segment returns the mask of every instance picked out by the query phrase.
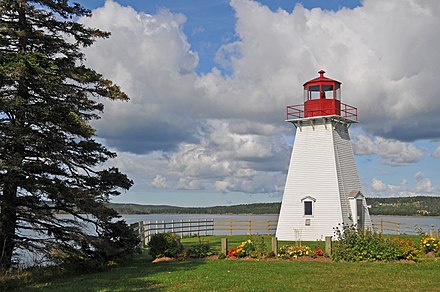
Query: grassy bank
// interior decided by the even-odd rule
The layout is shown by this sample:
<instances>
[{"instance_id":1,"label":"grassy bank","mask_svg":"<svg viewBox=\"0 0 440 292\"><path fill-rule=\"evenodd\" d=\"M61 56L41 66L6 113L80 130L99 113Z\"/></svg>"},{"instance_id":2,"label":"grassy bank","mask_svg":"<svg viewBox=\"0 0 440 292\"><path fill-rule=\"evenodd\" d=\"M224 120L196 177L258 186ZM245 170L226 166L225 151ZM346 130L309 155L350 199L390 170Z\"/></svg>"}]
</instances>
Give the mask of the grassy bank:
<instances>
[{"instance_id":1,"label":"grassy bank","mask_svg":"<svg viewBox=\"0 0 440 292\"><path fill-rule=\"evenodd\" d=\"M47 276L39 277L29 274L22 274L20 278L8 282L2 281L2 290L45 291L252 291L331 290L356 290L403 291L440 291L440 278L438 274L440 267L440 261L433 260L416 263L353 263L288 261L278 260L267 261L247 260L193 260L178 262L172 262L152 263L147 253L143 253L127 266L120 266L104 272L92 273L81 275ZM248 238L244 236L234 236L229 239L231 246L238 244ZM206 238L214 248L219 248L220 244L215 237ZM198 242L197 238L183 239L184 245L190 245Z\"/></svg>"}]
</instances>

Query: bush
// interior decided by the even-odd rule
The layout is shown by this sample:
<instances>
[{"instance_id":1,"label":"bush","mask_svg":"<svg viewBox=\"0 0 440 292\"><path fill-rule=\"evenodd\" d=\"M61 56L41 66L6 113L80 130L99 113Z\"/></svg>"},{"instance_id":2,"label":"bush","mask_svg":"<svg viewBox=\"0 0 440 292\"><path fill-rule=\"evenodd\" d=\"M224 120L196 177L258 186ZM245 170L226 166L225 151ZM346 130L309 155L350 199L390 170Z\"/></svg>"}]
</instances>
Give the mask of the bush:
<instances>
[{"instance_id":1,"label":"bush","mask_svg":"<svg viewBox=\"0 0 440 292\"><path fill-rule=\"evenodd\" d=\"M416 245L412 240L395 237L391 239L396 243L399 248L400 253L399 255L399 259L402 259L415 260L419 253L419 250Z\"/></svg>"},{"instance_id":2,"label":"bush","mask_svg":"<svg viewBox=\"0 0 440 292\"><path fill-rule=\"evenodd\" d=\"M149 252L152 257L156 258L164 256L175 258L182 252L183 248L180 242L180 238L176 234L170 233L160 233L152 236L147 246L150 248Z\"/></svg>"},{"instance_id":3,"label":"bush","mask_svg":"<svg viewBox=\"0 0 440 292\"><path fill-rule=\"evenodd\" d=\"M440 250L440 245L439 240L435 239L436 238L431 237L427 234L425 234L422 238L420 242L420 248L421 248L423 252L427 253L430 252L434 252L434 253Z\"/></svg>"},{"instance_id":4,"label":"bush","mask_svg":"<svg viewBox=\"0 0 440 292\"><path fill-rule=\"evenodd\" d=\"M214 253L209 244L210 243L201 243L201 242L196 245L191 247L186 250L186 255L187 257L196 258L203 258L205 257L214 255Z\"/></svg>"},{"instance_id":5,"label":"bush","mask_svg":"<svg viewBox=\"0 0 440 292\"><path fill-rule=\"evenodd\" d=\"M345 227L341 230L336 228L336 235L338 239L333 250L332 258L336 261L347 261L351 262L366 261L388 261L400 259L402 254L401 248L395 241L386 238L382 235L373 233L369 231L358 231L353 227Z\"/></svg>"}]
</instances>

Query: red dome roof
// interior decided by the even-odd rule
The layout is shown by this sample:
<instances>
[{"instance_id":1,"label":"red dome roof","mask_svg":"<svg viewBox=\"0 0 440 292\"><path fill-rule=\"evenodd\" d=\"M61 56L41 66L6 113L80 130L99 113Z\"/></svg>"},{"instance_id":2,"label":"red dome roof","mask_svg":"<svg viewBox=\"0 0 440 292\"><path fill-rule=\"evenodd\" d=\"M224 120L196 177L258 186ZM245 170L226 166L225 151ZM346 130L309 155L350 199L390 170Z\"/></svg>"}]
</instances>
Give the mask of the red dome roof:
<instances>
[{"instance_id":1,"label":"red dome roof","mask_svg":"<svg viewBox=\"0 0 440 292\"><path fill-rule=\"evenodd\" d=\"M318 73L320 74L320 76L314 79L310 80L303 84L303 86L310 85L308 84L315 83L323 83L321 82L330 83L328 82L333 83L341 84L341 82L328 78L324 76L325 71L324 70L320 70Z\"/></svg>"}]
</instances>

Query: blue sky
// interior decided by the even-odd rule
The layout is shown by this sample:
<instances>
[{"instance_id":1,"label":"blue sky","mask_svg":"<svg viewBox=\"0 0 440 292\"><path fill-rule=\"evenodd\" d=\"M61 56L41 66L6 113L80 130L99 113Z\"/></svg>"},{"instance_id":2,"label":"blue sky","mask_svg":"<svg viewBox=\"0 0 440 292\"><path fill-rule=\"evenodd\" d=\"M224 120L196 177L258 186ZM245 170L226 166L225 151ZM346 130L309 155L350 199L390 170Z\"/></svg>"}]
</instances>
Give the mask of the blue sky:
<instances>
[{"instance_id":1,"label":"blue sky","mask_svg":"<svg viewBox=\"0 0 440 292\"><path fill-rule=\"evenodd\" d=\"M100 140L120 155L112 162L135 181L136 186L113 201L188 206L199 206L281 201L295 129L284 121L285 105L302 103L302 83L315 77L320 69L326 70L328 76L342 82L343 101L359 108L360 123L350 128L352 139L364 192L368 196L440 195L439 159L440 117L439 97L435 85L440 76L438 52L440 48L439 31L440 2L400 0L330 1L252 1L248 0L140 1L128 0L98 1L77 1L93 11L92 17L79 20L87 25L112 32L112 36L85 50L88 64L119 84L132 97L129 103L107 103L102 119L94 124Z\"/></svg>"}]
</instances>

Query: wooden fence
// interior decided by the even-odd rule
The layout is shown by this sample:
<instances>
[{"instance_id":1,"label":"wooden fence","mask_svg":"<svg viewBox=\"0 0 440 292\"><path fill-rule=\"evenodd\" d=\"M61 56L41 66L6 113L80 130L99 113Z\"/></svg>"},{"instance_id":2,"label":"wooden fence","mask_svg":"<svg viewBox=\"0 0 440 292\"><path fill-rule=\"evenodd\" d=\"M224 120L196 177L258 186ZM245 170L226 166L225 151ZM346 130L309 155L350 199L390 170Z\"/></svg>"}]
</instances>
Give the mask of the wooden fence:
<instances>
[{"instance_id":1,"label":"wooden fence","mask_svg":"<svg viewBox=\"0 0 440 292\"><path fill-rule=\"evenodd\" d=\"M412 225L399 222L388 221L381 219L379 220L372 220L373 230L378 233L397 234L414 234L427 233L431 235L436 232L438 233L440 226L429 225L417 224Z\"/></svg>"},{"instance_id":2,"label":"wooden fence","mask_svg":"<svg viewBox=\"0 0 440 292\"><path fill-rule=\"evenodd\" d=\"M171 232L181 236L188 235L222 235L247 234L266 234L268 235L275 234L278 220L257 220L251 219L247 220L225 219L187 219L189 220L171 221L141 221L130 225L139 236L144 245L148 243L153 234ZM397 234L417 234L425 232L431 235L438 234L440 227L431 225L411 225L398 222L389 221L381 219L382 220L372 220L373 226L373 230L378 233Z\"/></svg>"},{"instance_id":3,"label":"wooden fence","mask_svg":"<svg viewBox=\"0 0 440 292\"><path fill-rule=\"evenodd\" d=\"M264 233L268 235L274 234L276 230L278 220L251 220L253 219L246 220L224 219L218 219L214 221L214 231L226 231L232 236L234 231L238 231L243 235L243 231L249 234Z\"/></svg>"}]
</instances>

